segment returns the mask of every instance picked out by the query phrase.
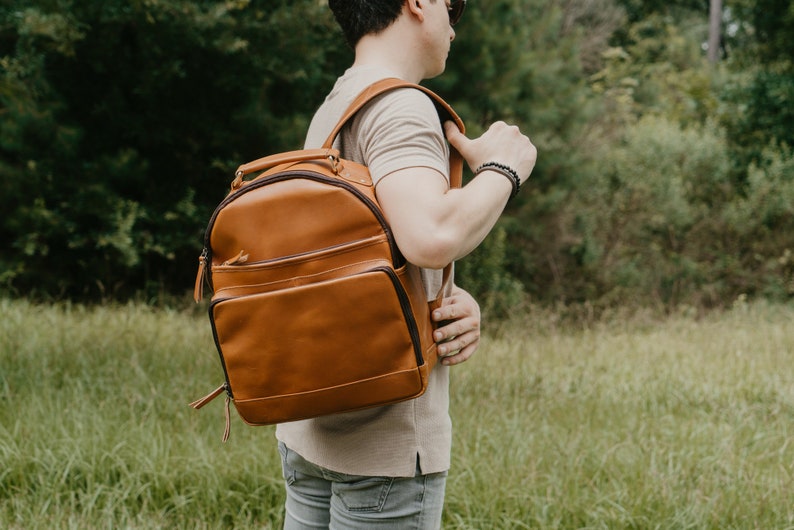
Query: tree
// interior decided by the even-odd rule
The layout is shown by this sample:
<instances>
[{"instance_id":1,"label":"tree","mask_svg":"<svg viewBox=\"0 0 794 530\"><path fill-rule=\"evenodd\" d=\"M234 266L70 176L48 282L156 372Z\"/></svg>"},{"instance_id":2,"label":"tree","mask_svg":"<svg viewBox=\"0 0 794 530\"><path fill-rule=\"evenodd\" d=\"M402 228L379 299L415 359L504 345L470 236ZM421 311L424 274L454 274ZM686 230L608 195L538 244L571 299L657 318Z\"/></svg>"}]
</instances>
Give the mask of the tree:
<instances>
[{"instance_id":1,"label":"tree","mask_svg":"<svg viewBox=\"0 0 794 530\"><path fill-rule=\"evenodd\" d=\"M722 6L722 0L710 0L709 17L708 59L711 64L716 63L719 58L719 52L721 40Z\"/></svg>"},{"instance_id":2,"label":"tree","mask_svg":"<svg viewBox=\"0 0 794 530\"><path fill-rule=\"evenodd\" d=\"M445 75L427 82L456 108L474 137L497 118L518 124L539 148L539 162L530 181L483 245L458 264L459 281L479 296L488 310L505 313L527 295L539 301L610 303L630 297L667 303L717 304L739 293L786 293L791 281L792 216L789 208L794 82L794 8L785 0L735 0L723 9L723 58L710 68L701 45L709 38L705 0L642 1L636 0L492 0L470 3L457 32ZM0 231L0 288L17 294L92 299L189 291L207 222L239 163L301 145L310 115L353 58L323 0L0 0Z\"/></svg>"},{"instance_id":3,"label":"tree","mask_svg":"<svg viewBox=\"0 0 794 530\"><path fill-rule=\"evenodd\" d=\"M190 273L202 244L203 227L238 164L271 152L299 146L312 108L329 87L334 73L325 69L344 57L332 43L338 38L328 12L316 2L269 1L264 8L248 1L110 0L91 2L40 0L32 4L28 0L7 2L0 19L0 61L4 68L0 80L0 175L4 216L0 226L0 282L14 292L86 297L125 296L144 289L155 293L164 285L176 290L191 283Z\"/></svg>"},{"instance_id":4,"label":"tree","mask_svg":"<svg viewBox=\"0 0 794 530\"><path fill-rule=\"evenodd\" d=\"M732 52L729 66L734 75L732 84L728 86L723 96L728 106L722 118L729 131L732 143L737 152L737 171L743 175L750 164L762 162L766 158L764 152L770 145L781 151L794 144L794 129L790 125L794 119L794 63L791 59L794 55L794 44L791 38L794 31L794 5L788 0L767 0L755 1L743 0L732 4L732 25L736 30L725 39Z\"/></svg>"}]
</instances>

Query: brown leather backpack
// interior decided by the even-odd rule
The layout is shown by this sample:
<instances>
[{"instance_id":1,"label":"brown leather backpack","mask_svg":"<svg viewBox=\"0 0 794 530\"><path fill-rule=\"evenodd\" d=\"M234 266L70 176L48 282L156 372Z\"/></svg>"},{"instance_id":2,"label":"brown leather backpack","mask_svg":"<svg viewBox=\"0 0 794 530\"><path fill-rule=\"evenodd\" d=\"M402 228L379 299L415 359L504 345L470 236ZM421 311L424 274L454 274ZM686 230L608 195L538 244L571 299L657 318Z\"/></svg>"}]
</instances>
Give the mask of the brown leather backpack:
<instances>
[{"instance_id":1,"label":"brown leather backpack","mask_svg":"<svg viewBox=\"0 0 794 530\"><path fill-rule=\"evenodd\" d=\"M226 391L226 427L222 440L229 438L229 404L232 400L241 418L250 425L265 425L366 408L416 398L424 393L437 358L430 312L442 300L443 286L436 300L428 301L420 279L410 273L376 200L373 184L367 167L342 158L332 144L342 128L371 98L398 87L412 87L426 92L433 99L442 119L452 119L463 132L463 122L440 97L423 87L396 79L385 79L369 87L356 98L320 149L301 150L274 155L239 166L227 197L218 205L208 224L194 293L197 303L202 297L205 280L214 292L209 307L209 317L226 381L209 395L191 404L196 410ZM452 186L460 187L462 164L460 156L453 149L450 160ZM444 285L449 281L451 264L444 269ZM249 181L244 176L265 171Z\"/></svg>"}]
</instances>

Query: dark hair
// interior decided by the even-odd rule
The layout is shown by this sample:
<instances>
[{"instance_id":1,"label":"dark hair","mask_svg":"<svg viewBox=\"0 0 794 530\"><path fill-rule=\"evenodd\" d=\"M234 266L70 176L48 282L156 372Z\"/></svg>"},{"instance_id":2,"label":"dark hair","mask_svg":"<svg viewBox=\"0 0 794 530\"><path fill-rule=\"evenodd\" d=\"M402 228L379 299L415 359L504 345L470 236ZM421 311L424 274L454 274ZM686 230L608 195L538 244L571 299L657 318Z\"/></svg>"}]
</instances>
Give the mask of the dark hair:
<instances>
[{"instance_id":1,"label":"dark hair","mask_svg":"<svg viewBox=\"0 0 794 530\"><path fill-rule=\"evenodd\" d=\"M365 35L382 31L392 24L400 15L405 0L329 0L329 6L342 30L346 41L350 47L354 48L360 39Z\"/></svg>"}]
</instances>

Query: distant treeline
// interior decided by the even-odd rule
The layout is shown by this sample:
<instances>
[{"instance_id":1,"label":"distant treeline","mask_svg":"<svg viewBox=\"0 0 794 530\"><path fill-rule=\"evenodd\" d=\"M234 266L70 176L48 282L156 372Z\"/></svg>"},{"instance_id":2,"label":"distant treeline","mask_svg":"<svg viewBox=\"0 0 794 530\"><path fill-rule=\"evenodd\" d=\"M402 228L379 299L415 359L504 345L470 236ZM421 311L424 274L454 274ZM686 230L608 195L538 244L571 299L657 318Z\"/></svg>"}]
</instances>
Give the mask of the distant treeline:
<instances>
[{"instance_id":1,"label":"distant treeline","mask_svg":"<svg viewBox=\"0 0 794 530\"><path fill-rule=\"evenodd\" d=\"M479 249L458 264L458 283L477 293L486 310L500 314L526 301L543 304L639 305L714 307L744 296L785 300L794 296L794 44L794 18L789 0L737 0L724 9L719 62L707 62L708 2L689 0L638 2L634 0L469 0L444 76L426 83L453 104L473 136L497 118L519 124L539 148L539 164L522 194L510 203L499 225ZM206 224L239 164L280 150L299 148L311 114L352 58L324 2L313 0L88 0L8 0L0 9L0 290L11 295L88 300L178 295L191 289Z\"/></svg>"}]
</instances>

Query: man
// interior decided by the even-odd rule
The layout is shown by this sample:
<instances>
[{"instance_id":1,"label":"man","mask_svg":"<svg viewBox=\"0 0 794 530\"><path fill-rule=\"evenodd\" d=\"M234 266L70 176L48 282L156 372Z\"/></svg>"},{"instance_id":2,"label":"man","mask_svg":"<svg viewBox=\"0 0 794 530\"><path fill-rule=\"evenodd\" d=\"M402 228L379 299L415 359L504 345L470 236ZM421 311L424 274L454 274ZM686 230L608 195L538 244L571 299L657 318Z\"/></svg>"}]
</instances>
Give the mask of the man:
<instances>
[{"instance_id":1,"label":"man","mask_svg":"<svg viewBox=\"0 0 794 530\"><path fill-rule=\"evenodd\" d=\"M287 529L330 528L440 528L446 478L451 452L451 423L448 412L449 368L470 358L479 345L480 315L476 301L463 289L452 287L432 319L444 323L436 332L440 362L432 372L427 392L417 399L388 406L278 425L277 432L287 491L285 525ZM480 138L468 139L451 123L441 124L431 99L419 90L404 88L387 92L366 105L336 139L345 157L367 165L376 184L376 194L399 248L411 266L420 269L429 297L434 297L441 285L440 269L474 249L494 226L508 200L528 178L536 161L536 147L516 128L497 121ZM391 76L416 83L442 74L465 0L422 0L329 0L329 5L355 53L354 64L339 79L312 121L305 144L308 149L320 146L354 97L372 82ZM448 146L445 137L461 154L477 175L463 188L449 190Z\"/></svg>"}]
</instances>

